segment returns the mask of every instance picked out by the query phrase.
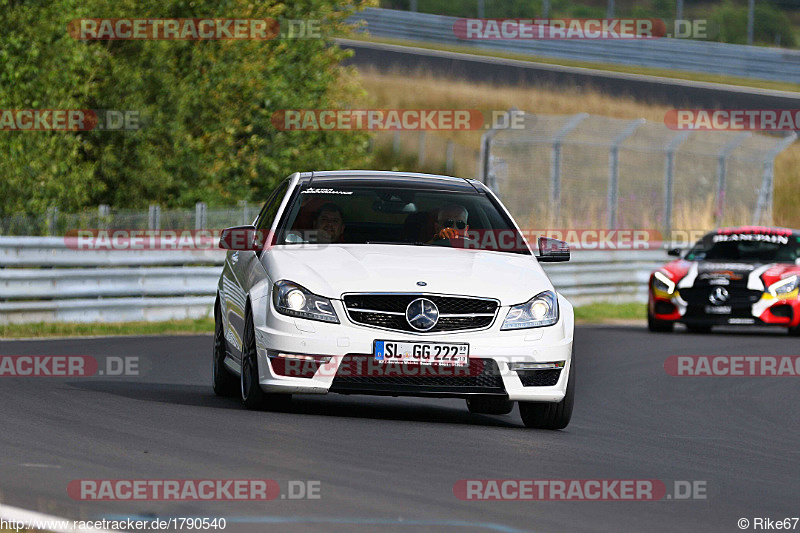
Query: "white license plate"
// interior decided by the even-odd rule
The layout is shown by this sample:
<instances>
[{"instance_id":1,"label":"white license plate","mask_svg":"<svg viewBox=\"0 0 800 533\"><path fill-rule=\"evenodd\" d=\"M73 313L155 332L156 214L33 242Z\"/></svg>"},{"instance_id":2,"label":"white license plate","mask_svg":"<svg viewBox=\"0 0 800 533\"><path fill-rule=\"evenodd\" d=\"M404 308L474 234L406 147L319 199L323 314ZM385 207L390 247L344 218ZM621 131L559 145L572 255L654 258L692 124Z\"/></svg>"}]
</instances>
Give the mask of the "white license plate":
<instances>
[{"instance_id":1,"label":"white license plate","mask_svg":"<svg viewBox=\"0 0 800 533\"><path fill-rule=\"evenodd\" d=\"M731 314L731 306L705 306L706 313L711 314Z\"/></svg>"},{"instance_id":2,"label":"white license plate","mask_svg":"<svg viewBox=\"0 0 800 533\"><path fill-rule=\"evenodd\" d=\"M375 341L374 350L375 360L380 362L413 363L428 365L451 366L461 367L469 365L469 344L432 343L424 342L403 342L379 340Z\"/></svg>"}]
</instances>

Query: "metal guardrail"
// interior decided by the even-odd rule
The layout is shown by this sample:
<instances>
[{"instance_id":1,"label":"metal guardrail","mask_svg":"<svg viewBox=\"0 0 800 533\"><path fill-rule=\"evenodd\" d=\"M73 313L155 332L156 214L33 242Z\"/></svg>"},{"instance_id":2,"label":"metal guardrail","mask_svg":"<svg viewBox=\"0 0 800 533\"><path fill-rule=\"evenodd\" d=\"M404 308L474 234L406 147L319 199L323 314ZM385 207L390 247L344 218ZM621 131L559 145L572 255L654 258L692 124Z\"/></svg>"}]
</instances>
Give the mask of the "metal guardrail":
<instances>
[{"instance_id":1,"label":"metal guardrail","mask_svg":"<svg viewBox=\"0 0 800 533\"><path fill-rule=\"evenodd\" d=\"M79 322L90 323L101 322L164 321L176 319L212 317L214 296L199 297L149 298L84 299L16 302L0 302L0 324L48 322Z\"/></svg>"},{"instance_id":2,"label":"metal guardrail","mask_svg":"<svg viewBox=\"0 0 800 533\"><path fill-rule=\"evenodd\" d=\"M171 297L212 294L219 278L221 268L216 267L156 267L84 269L8 269L0 274L0 300L52 299L55 295L58 299L87 298L146 297Z\"/></svg>"},{"instance_id":3,"label":"metal guardrail","mask_svg":"<svg viewBox=\"0 0 800 533\"><path fill-rule=\"evenodd\" d=\"M95 250L91 251L71 249L66 246L64 237L14 237L0 236L0 267L59 267L166 266L212 264L221 264L225 254L217 250L204 250L159 252L132 250L128 251L112 250Z\"/></svg>"},{"instance_id":4,"label":"metal guardrail","mask_svg":"<svg viewBox=\"0 0 800 533\"><path fill-rule=\"evenodd\" d=\"M38 237L0 237L0 324L32 322L102 322L157 321L181 318L210 317L224 253L220 251L185 252L181 251L82 251L69 249L62 238ZM576 304L598 301L646 301L646 284L649 272L668 259L663 250L606 251L575 251L570 263L543 265L557 289Z\"/></svg>"},{"instance_id":5,"label":"metal guardrail","mask_svg":"<svg viewBox=\"0 0 800 533\"><path fill-rule=\"evenodd\" d=\"M211 316L213 303L224 252L218 250L162 251L77 250L67 247L64 237L0 237L0 323L51 322L103 322L158 321Z\"/></svg>"},{"instance_id":6,"label":"metal guardrail","mask_svg":"<svg viewBox=\"0 0 800 533\"><path fill-rule=\"evenodd\" d=\"M670 259L662 248L653 250L583 250L573 251L570 263L543 263L542 265L556 289L575 305L604 301L618 303L647 301L647 283L651 272L662 265Z\"/></svg>"},{"instance_id":7,"label":"metal guardrail","mask_svg":"<svg viewBox=\"0 0 800 533\"><path fill-rule=\"evenodd\" d=\"M800 83L800 51L794 50L681 39L623 40L604 39L580 40L463 40L456 37L452 26L458 18L431 14L375 8L369 8L351 17L351 22L366 21L366 31L377 37L465 46L537 56L678 70Z\"/></svg>"}]
</instances>

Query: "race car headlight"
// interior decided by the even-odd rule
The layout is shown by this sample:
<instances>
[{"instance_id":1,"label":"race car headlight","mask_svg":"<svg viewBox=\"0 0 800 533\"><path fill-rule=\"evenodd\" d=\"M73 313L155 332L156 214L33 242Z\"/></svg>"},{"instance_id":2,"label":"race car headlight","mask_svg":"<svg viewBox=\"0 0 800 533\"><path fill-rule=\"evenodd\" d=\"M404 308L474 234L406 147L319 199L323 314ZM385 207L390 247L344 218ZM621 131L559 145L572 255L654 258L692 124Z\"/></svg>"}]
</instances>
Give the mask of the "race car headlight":
<instances>
[{"instance_id":1,"label":"race car headlight","mask_svg":"<svg viewBox=\"0 0 800 533\"><path fill-rule=\"evenodd\" d=\"M658 271L654 272L653 284L653 288L660 291L668 294L672 294L675 289L675 283L671 280L664 274Z\"/></svg>"},{"instance_id":2,"label":"race car headlight","mask_svg":"<svg viewBox=\"0 0 800 533\"><path fill-rule=\"evenodd\" d=\"M769 286L768 290L770 294L774 297L783 294L787 294L793 292L798 286L798 279L799 279L797 275L792 275L781 280Z\"/></svg>"},{"instance_id":3,"label":"race car headlight","mask_svg":"<svg viewBox=\"0 0 800 533\"><path fill-rule=\"evenodd\" d=\"M336 313L329 299L314 294L298 284L282 279L274 284L272 293L274 306L277 311L284 315L326 322L339 323Z\"/></svg>"},{"instance_id":4,"label":"race car headlight","mask_svg":"<svg viewBox=\"0 0 800 533\"><path fill-rule=\"evenodd\" d=\"M531 328L541 327L553 325L558 321L559 313L556 295L553 291L546 291L539 294L527 302L519 305L512 306L508 313L500 330L505 330Z\"/></svg>"}]
</instances>

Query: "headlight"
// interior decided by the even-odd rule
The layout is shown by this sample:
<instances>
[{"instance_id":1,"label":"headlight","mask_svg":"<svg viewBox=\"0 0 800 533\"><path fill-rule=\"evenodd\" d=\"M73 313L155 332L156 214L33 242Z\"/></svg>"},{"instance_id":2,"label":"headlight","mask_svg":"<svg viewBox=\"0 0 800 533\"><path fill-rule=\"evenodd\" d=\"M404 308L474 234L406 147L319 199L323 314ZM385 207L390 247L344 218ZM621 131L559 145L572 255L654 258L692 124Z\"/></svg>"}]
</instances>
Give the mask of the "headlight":
<instances>
[{"instance_id":1,"label":"headlight","mask_svg":"<svg viewBox=\"0 0 800 533\"><path fill-rule=\"evenodd\" d=\"M326 322L339 323L338 318L329 299L314 294L301 286L289 281L281 280L274 284L272 293L274 306L279 313L290 316Z\"/></svg>"},{"instance_id":2,"label":"headlight","mask_svg":"<svg viewBox=\"0 0 800 533\"><path fill-rule=\"evenodd\" d=\"M533 328L553 325L558 321L559 315L557 300L555 293L551 291L546 291L539 294L527 302L523 304L516 305L511 308L501 328L503 330Z\"/></svg>"},{"instance_id":3,"label":"headlight","mask_svg":"<svg viewBox=\"0 0 800 533\"><path fill-rule=\"evenodd\" d=\"M791 293L793 291L798 287L798 275L792 275L777 282L769 286L768 290L770 294L774 297L778 295Z\"/></svg>"},{"instance_id":4,"label":"headlight","mask_svg":"<svg viewBox=\"0 0 800 533\"><path fill-rule=\"evenodd\" d=\"M671 280L664 274L658 271L654 272L653 285L654 289L664 292L668 294L672 294L675 289L675 283Z\"/></svg>"}]
</instances>

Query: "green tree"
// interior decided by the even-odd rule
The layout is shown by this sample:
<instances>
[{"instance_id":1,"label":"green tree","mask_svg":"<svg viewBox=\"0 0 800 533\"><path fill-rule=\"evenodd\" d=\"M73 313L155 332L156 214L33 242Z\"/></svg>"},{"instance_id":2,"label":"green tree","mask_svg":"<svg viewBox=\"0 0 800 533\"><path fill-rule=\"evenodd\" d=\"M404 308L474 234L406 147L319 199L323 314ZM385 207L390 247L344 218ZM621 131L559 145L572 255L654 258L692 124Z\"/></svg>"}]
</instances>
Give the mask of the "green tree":
<instances>
[{"instance_id":1,"label":"green tree","mask_svg":"<svg viewBox=\"0 0 800 533\"><path fill-rule=\"evenodd\" d=\"M39 108L84 109L94 87L93 74L102 61L92 50L68 37L63 24L60 28L52 22L60 16L60 6L51 4L40 7L33 4L16 4L6 0L0 0L0 27L4 28L0 38L0 109L26 109ZM95 162L85 158L85 133L0 131L0 191L3 201L0 205L0 213L21 212L40 212L50 205L56 205L65 209L74 209L86 204L93 195L101 193L102 186L93 181Z\"/></svg>"},{"instance_id":2,"label":"green tree","mask_svg":"<svg viewBox=\"0 0 800 533\"><path fill-rule=\"evenodd\" d=\"M754 42L773 46L779 38L781 47L794 47L796 42L792 26L786 14L775 6L765 2L759 2L755 4L754 15ZM711 16L711 20L719 30L718 40L723 42L743 44L747 44L747 23L748 11L746 5L738 5L727 0L715 9Z\"/></svg>"},{"instance_id":3,"label":"green tree","mask_svg":"<svg viewBox=\"0 0 800 533\"><path fill-rule=\"evenodd\" d=\"M332 43L332 36L347 34L346 18L364 5L363 0L301 0L290 4L236 0L121 0L116 2L59 0L45 4L0 0L0 21L5 32L0 36L0 109L53 108L133 110L139 114L143 127L137 131L39 132L0 132L1 151L11 156L0 160L0 191L7 200L0 208L0 214L18 211L39 212L51 204L65 211L105 202L118 207L141 207L153 202L168 206L188 206L200 200L213 204L231 204L240 199L262 200L275 183L293 171L361 166L367 162L368 135L362 132L282 132L271 124L272 113L282 109L337 108L347 106L359 89L350 70L339 65L347 53ZM260 18L320 20L323 38L300 39L192 41L172 40L76 41L65 30L71 19L84 18Z\"/></svg>"}]
</instances>

